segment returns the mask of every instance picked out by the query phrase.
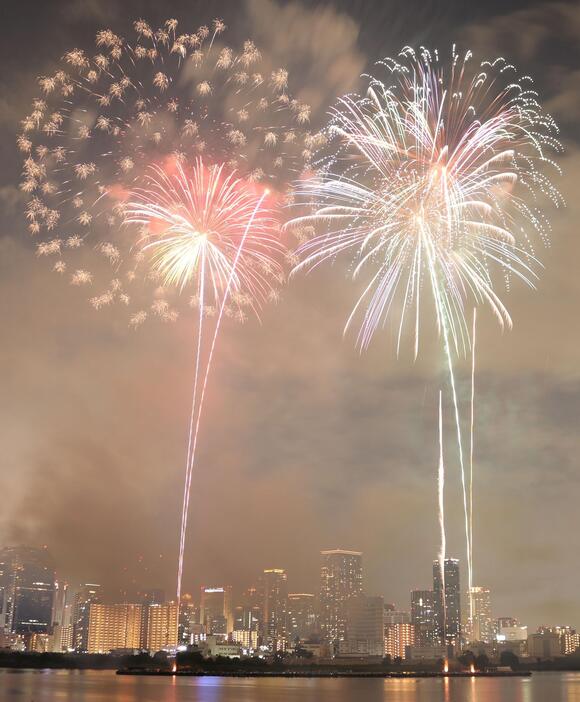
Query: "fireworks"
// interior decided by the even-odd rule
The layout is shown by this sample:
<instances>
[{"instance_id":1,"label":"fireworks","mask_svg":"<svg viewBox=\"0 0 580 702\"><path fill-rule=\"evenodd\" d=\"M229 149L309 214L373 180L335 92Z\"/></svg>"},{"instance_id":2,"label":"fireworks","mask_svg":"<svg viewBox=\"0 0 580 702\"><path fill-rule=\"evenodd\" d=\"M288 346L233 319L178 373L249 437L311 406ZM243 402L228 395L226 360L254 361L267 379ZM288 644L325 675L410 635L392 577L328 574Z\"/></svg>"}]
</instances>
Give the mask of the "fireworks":
<instances>
[{"instance_id":1,"label":"fireworks","mask_svg":"<svg viewBox=\"0 0 580 702\"><path fill-rule=\"evenodd\" d=\"M288 95L288 71L269 63L254 43L247 40L239 51L221 43L225 26L220 19L189 34L178 34L176 20L170 20L156 30L140 19L133 25L138 39L132 44L108 29L97 33L95 55L76 48L64 54L62 69L38 80L43 96L34 101L31 113L23 120L18 146L24 155L22 189L29 197L26 213L30 232L37 240L37 255L51 259L53 270L81 290L91 289L90 304L97 310L117 303L129 312L129 325L136 329L151 315L173 322L183 310L197 309L194 373L179 548L177 594L180 599L191 486L202 411L213 356L223 318L245 321L248 310L257 313L264 302L278 298L277 288L283 281L284 249L280 240L280 215L288 184L308 163L313 145L321 145L323 137L306 130L311 108Z\"/></svg>"},{"instance_id":2,"label":"fireworks","mask_svg":"<svg viewBox=\"0 0 580 702\"><path fill-rule=\"evenodd\" d=\"M368 281L348 321L347 326L360 314L359 346L366 349L376 331L393 314L397 315L397 351L407 322L413 327L414 353L418 354L424 289L428 287L440 335L446 325L456 350L465 351L470 343L465 311L469 301L489 304L501 325L511 326L511 317L497 290L493 269L518 277L533 287L535 256L532 231L546 239L550 228L540 207L543 196L560 206L561 197L546 172L556 168L549 154L560 149L553 120L541 109L528 77L520 77L501 59L474 67L469 51L462 59L454 50L449 64L439 60L437 52L404 50L397 60L386 59L378 65L388 73L386 82L370 77L367 96L344 96L334 110L329 132L333 154L320 160L320 175L299 185L300 192L311 202L315 213L294 219L293 226L321 225L324 229L299 247L303 261L297 268L310 269L345 252L351 254L353 278L368 273Z\"/></svg>"},{"instance_id":3,"label":"fireworks","mask_svg":"<svg viewBox=\"0 0 580 702\"><path fill-rule=\"evenodd\" d=\"M302 239L298 252L302 259L295 270L310 270L342 254L350 254L352 278L366 277L361 294L348 319L345 330L360 317L357 345L364 350L378 329L395 319L398 354L406 327L411 325L415 359L419 351L420 332L427 307L441 338L448 372L460 466L470 599L472 588L474 352L472 358L472 376L469 490L466 479L460 410L452 356L465 353L475 342L475 313L471 335L465 315L469 305L488 304L502 327L513 323L498 289L498 278L509 284L514 276L533 288L536 268L535 238L547 241L550 228L542 209L546 201L560 207L562 199L550 176L559 170L550 155L561 150L554 121L542 110L528 76L519 77L513 67L501 59L474 66L470 51L462 57L453 49L450 61L441 61L437 52L405 48L397 58L378 62L387 79L369 78L367 96L343 96L334 111L328 131L330 151L317 157L318 174L299 183L298 190L311 211L289 223ZM442 409L439 405L440 453L438 476L438 502L441 533L441 554L445 552L443 492ZM314 235L304 237L306 229Z\"/></svg>"},{"instance_id":4,"label":"fireworks","mask_svg":"<svg viewBox=\"0 0 580 702\"><path fill-rule=\"evenodd\" d=\"M199 280L194 270L187 280L172 278L160 265L162 247L167 251L168 239L153 245L151 236L139 230L149 225L148 214L153 215L156 195L181 208L164 189L179 188L175 175L180 168L185 179L195 163L196 175L215 187L228 181L244 206L251 208L250 200L266 188L273 192L270 221L258 214L248 247L264 234L270 240L277 235L278 204L283 202L287 185L307 165L312 143L322 138L307 131L309 107L287 93L288 72L268 60L253 42L247 41L238 49L224 44L225 26L220 19L191 33L179 34L176 20L169 20L157 30L140 19L134 25L136 39L131 42L107 29L97 33L95 53L75 48L64 55L61 69L38 80L41 93L24 119L17 145L24 155L22 189L29 197L26 213L30 232L37 242L38 255L49 259L52 267L65 281L91 290L87 298L96 309L120 302L134 328L151 316L171 321L190 309L188 302L199 295ZM260 255L242 257L241 265L250 260L255 267L243 281L262 299L282 280L280 268L260 267ZM224 310L229 317L241 319L247 315L236 301L248 297L234 295ZM177 224L155 216L151 219L176 231ZM242 183L256 185L244 202ZM230 244L243 228L241 214ZM140 220L135 212L135 203L144 208ZM224 284L225 269L219 269L220 287ZM215 182L210 183L215 168Z\"/></svg>"},{"instance_id":5,"label":"fireworks","mask_svg":"<svg viewBox=\"0 0 580 702\"><path fill-rule=\"evenodd\" d=\"M181 163L176 163L173 174L153 165L144 178L144 186L132 192L125 206L125 224L136 224L143 228L144 233L137 246L150 256L150 269L159 274L163 287L176 287L181 290L195 286L193 300L204 309L207 303L212 308L221 304L230 277L239 304L255 305L267 299L273 274L281 277L282 269L278 260L282 247L276 234L277 222L273 213L262 207L257 210L242 250L240 244L260 198L259 189L232 174L224 176L224 165L205 167L202 158L198 157L189 176ZM239 250L241 255L236 269L233 264Z\"/></svg>"}]
</instances>

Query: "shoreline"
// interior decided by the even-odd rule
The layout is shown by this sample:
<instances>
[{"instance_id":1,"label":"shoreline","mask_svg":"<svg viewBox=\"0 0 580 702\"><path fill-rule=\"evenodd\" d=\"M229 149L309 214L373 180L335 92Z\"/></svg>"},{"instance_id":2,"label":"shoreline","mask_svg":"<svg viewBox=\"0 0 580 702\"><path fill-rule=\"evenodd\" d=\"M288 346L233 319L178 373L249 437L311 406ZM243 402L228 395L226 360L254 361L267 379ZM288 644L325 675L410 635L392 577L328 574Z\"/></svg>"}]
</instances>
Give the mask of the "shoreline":
<instances>
[{"instance_id":1,"label":"shoreline","mask_svg":"<svg viewBox=\"0 0 580 702\"><path fill-rule=\"evenodd\" d=\"M495 671L477 672L461 671L453 672L431 671L402 671L396 672L339 670L315 671L199 671L143 670L118 669L115 674L120 675L153 676L172 677L224 677L281 678L383 678L409 679L432 678L464 678L497 677L529 677L533 674L529 670L521 671Z\"/></svg>"}]
</instances>

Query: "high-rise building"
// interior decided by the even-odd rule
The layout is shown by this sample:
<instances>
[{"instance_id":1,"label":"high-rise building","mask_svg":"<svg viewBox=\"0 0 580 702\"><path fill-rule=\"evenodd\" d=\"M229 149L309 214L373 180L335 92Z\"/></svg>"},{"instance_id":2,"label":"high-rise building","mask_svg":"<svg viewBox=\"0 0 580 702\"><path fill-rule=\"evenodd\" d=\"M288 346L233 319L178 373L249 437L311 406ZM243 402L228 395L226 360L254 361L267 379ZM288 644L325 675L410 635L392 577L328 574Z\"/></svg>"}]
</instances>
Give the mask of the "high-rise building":
<instances>
[{"instance_id":1,"label":"high-rise building","mask_svg":"<svg viewBox=\"0 0 580 702\"><path fill-rule=\"evenodd\" d=\"M71 597L67 596L67 601L64 608L62 622L60 626L60 637L54 639L53 651L71 652L74 648L74 601L69 601Z\"/></svg>"},{"instance_id":2,"label":"high-rise building","mask_svg":"<svg viewBox=\"0 0 580 702\"><path fill-rule=\"evenodd\" d=\"M0 550L0 622L5 633L26 634L50 634L52 630L54 601L56 586L55 571L49 554L46 548L19 547L11 547Z\"/></svg>"},{"instance_id":3,"label":"high-rise building","mask_svg":"<svg viewBox=\"0 0 580 702\"><path fill-rule=\"evenodd\" d=\"M179 645L189 645L193 641L192 637L197 637L201 632L201 626L199 623L199 608L194 604L192 596L186 593L181 596L179 618Z\"/></svg>"},{"instance_id":4,"label":"high-rise building","mask_svg":"<svg viewBox=\"0 0 580 702\"><path fill-rule=\"evenodd\" d=\"M335 549L331 550L321 551L320 615L321 632L325 640L333 644L346 640L347 603L352 596L361 594L363 589L362 566L362 552Z\"/></svg>"},{"instance_id":5,"label":"high-rise building","mask_svg":"<svg viewBox=\"0 0 580 702\"><path fill-rule=\"evenodd\" d=\"M87 649L88 653L97 653L104 654L114 650L137 650L141 648L142 604L98 604L92 603L89 608L89 625Z\"/></svg>"},{"instance_id":6,"label":"high-rise building","mask_svg":"<svg viewBox=\"0 0 580 702\"><path fill-rule=\"evenodd\" d=\"M204 626L205 634L219 636L226 638L233 630L233 612L232 603L231 586L211 587L201 586L200 611L200 623Z\"/></svg>"},{"instance_id":7,"label":"high-rise building","mask_svg":"<svg viewBox=\"0 0 580 702\"><path fill-rule=\"evenodd\" d=\"M253 649L257 648L260 634L261 636L263 612L263 594L256 587L250 587L244 592L238 605L234 608L232 640L237 643L245 649Z\"/></svg>"},{"instance_id":8,"label":"high-rise building","mask_svg":"<svg viewBox=\"0 0 580 702\"><path fill-rule=\"evenodd\" d=\"M396 623L389 623L385 625L384 632L384 655L393 658L406 659L407 647L415 645L415 626L409 622L398 622Z\"/></svg>"},{"instance_id":9,"label":"high-rise building","mask_svg":"<svg viewBox=\"0 0 580 702\"><path fill-rule=\"evenodd\" d=\"M310 593L290 593L288 596L288 637L291 642L306 641L319 633L319 627L316 600L315 595Z\"/></svg>"},{"instance_id":10,"label":"high-rise building","mask_svg":"<svg viewBox=\"0 0 580 702\"><path fill-rule=\"evenodd\" d=\"M494 636L494 623L491 612L491 596L489 588L474 585L471 589L471 600L473 608L471 620L468 635L471 641L477 642L492 643Z\"/></svg>"},{"instance_id":11,"label":"high-rise building","mask_svg":"<svg viewBox=\"0 0 580 702\"><path fill-rule=\"evenodd\" d=\"M461 607L459 559L446 558L444 562L443 579L439 560L433 561L433 585L436 632L438 639L454 645L459 645L461 634Z\"/></svg>"},{"instance_id":12,"label":"high-rise building","mask_svg":"<svg viewBox=\"0 0 580 702\"><path fill-rule=\"evenodd\" d=\"M262 580L263 587L262 644L267 646L273 652L286 650L288 593L287 588L287 575L284 569L273 568L264 570Z\"/></svg>"},{"instance_id":13,"label":"high-rise building","mask_svg":"<svg viewBox=\"0 0 580 702\"><path fill-rule=\"evenodd\" d=\"M72 608L71 595L67 583L62 582L56 582L56 586L52 617L53 624L50 645L51 652L60 652L67 651L72 648Z\"/></svg>"},{"instance_id":14,"label":"high-rise building","mask_svg":"<svg viewBox=\"0 0 580 702\"><path fill-rule=\"evenodd\" d=\"M162 604L152 604L148 606L147 636L146 647L152 653L163 650L168 651L174 651L178 643L178 611L176 602L170 602Z\"/></svg>"},{"instance_id":15,"label":"high-rise building","mask_svg":"<svg viewBox=\"0 0 580 702\"><path fill-rule=\"evenodd\" d=\"M382 596L368 596L361 593L350 597L346 604L347 619L346 624L346 647L341 644L340 651L355 654L374 656L382 656L384 647L384 600Z\"/></svg>"},{"instance_id":16,"label":"high-rise building","mask_svg":"<svg viewBox=\"0 0 580 702\"><path fill-rule=\"evenodd\" d=\"M147 647L148 633L149 605L154 604L162 604L166 601L164 590L157 588L148 588L141 591L138 595L139 601L142 605L141 642L141 648L146 649Z\"/></svg>"},{"instance_id":17,"label":"high-rise building","mask_svg":"<svg viewBox=\"0 0 580 702\"><path fill-rule=\"evenodd\" d=\"M538 634L554 634L559 636L560 644L560 653L563 655L567 655L576 652L580 645L580 636L573 627L567 625L563 626L554 626L552 627L540 626L537 631Z\"/></svg>"},{"instance_id":18,"label":"high-rise building","mask_svg":"<svg viewBox=\"0 0 580 702\"><path fill-rule=\"evenodd\" d=\"M527 649L529 658L553 658L561 655L561 651L560 634L546 631L545 631L529 635L527 641Z\"/></svg>"},{"instance_id":19,"label":"high-rise building","mask_svg":"<svg viewBox=\"0 0 580 702\"><path fill-rule=\"evenodd\" d=\"M390 606L384 610L384 654L396 658L405 658L407 646L412 646L415 642L415 628L411 621L411 613L394 609Z\"/></svg>"},{"instance_id":20,"label":"high-rise building","mask_svg":"<svg viewBox=\"0 0 580 702\"><path fill-rule=\"evenodd\" d=\"M90 608L91 604L95 604L100 602L101 594L101 588L100 584L89 583L81 585L74 598L73 619L73 647L76 652L86 652L88 649L88 640Z\"/></svg>"},{"instance_id":21,"label":"high-rise building","mask_svg":"<svg viewBox=\"0 0 580 702\"><path fill-rule=\"evenodd\" d=\"M53 627L56 625L61 625L64 617L65 608L69 598L69 590L66 582L56 581L55 584L55 593L53 603L52 619Z\"/></svg>"},{"instance_id":22,"label":"high-rise building","mask_svg":"<svg viewBox=\"0 0 580 702\"><path fill-rule=\"evenodd\" d=\"M434 596L432 590L411 590L411 622L414 627L415 646L432 646L436 640L435 630L436 632L434 604Z\"/></svg>"}]
</instances>

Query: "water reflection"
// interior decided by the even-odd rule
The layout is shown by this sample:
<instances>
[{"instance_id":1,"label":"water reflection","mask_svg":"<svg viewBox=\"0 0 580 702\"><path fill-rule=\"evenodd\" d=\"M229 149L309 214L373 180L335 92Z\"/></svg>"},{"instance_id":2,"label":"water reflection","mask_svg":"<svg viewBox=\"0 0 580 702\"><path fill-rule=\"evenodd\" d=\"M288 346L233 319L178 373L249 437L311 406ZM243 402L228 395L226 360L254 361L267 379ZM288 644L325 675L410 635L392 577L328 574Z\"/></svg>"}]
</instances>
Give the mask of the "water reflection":
<instances>
[{"instance_id":1,"label":"water reflection","mask_svg":"<svg viewBox=\"0 0 580 702\"><path fill-rule=\"evenodd\" d=\"M124 702L396 702L580 702L580 673L536 673L530 678L480 678L403 680L397 679L324 679L188 678L117 676L108 671L20 671L0 670L0 702Z\"/></svg>"}]
</instances>

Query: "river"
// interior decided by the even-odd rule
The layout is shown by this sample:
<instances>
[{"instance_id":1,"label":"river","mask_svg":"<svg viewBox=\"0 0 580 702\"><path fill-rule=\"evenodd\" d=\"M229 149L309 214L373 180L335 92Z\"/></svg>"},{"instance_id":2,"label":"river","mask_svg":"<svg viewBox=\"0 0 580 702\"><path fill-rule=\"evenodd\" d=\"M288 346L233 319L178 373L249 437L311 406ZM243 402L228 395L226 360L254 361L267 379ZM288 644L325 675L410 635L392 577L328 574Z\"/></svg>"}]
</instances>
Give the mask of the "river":
<instances>
[{"instance_id":1,"label":"river","mask_svg":"<svg viewBox=\"0 0 580 702\"><path fill-rule=\"evenodd\" d=\"M201 678L189 677L174 678L160 677L118 676L112 671L16 670L2 669L0 673L0 701L21 702L376 702L385 700L395 702L580 702L580 673L535 673L529 678L506 678L418 679L414 680L342 678L306 679L275 678L271 679L205 677Z\"/></svg>"}]
</instances>

